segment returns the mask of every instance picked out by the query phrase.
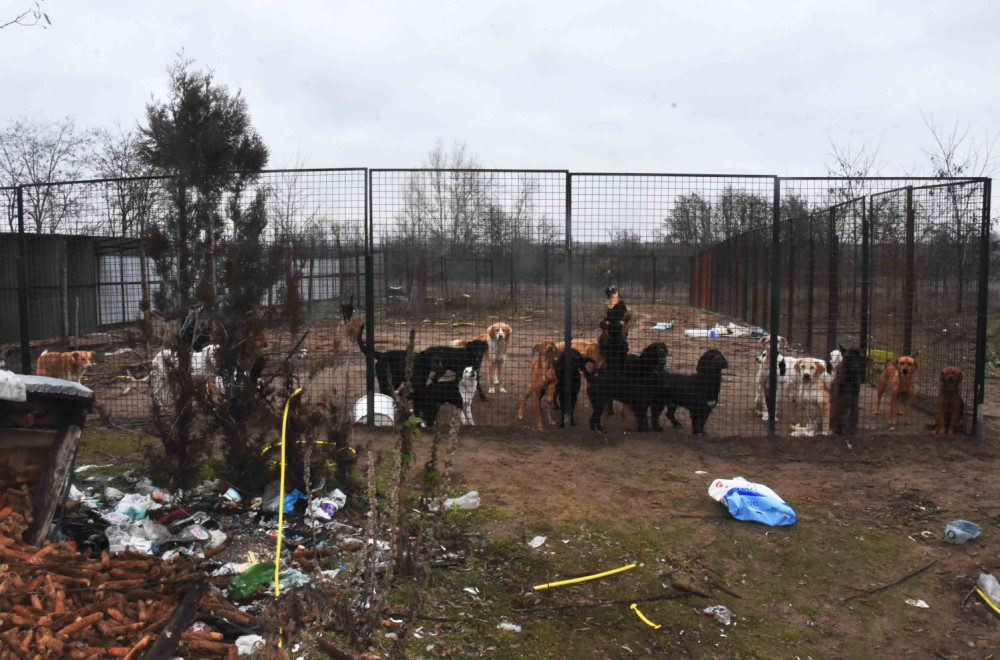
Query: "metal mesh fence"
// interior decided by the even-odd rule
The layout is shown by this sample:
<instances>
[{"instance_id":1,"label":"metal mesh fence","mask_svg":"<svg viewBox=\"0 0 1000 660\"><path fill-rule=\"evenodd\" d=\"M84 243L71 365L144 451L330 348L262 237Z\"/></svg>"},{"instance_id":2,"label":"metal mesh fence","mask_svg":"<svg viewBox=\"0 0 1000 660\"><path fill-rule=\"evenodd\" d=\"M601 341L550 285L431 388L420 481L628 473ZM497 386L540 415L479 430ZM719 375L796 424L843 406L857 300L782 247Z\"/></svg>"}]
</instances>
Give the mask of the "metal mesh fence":
<instances>
[{"instance_id":1,"label":"metal mesh fence","mask_svg":"<svg viewBox=\"0 0 1000 660\"><path fill-rule=\"evenodd\" d=\"M414 398L418 414L432 419L439 402L462 404L477 425L545 427L560 423L572 405L576 425L632 430L645 424L699 426L711 434L749 436L808 432L821 415L834 386L829 372L811 392L794 369L801 358L815 358L825 370L837 364L834 348L857 348L864 359L856 404L858 432L922 432L933 421L941 368L961 367L966 429L973 424L973 403L983 401L989 180L845 179L751 176L571 173L564 171L340 169L265 172L241 193L241 207L263 193L267 218L266 243L295 274L308 334L299 347L281 318L285 283L275 283L262 297L259 308L272 311L269 350L276 357L294 350L299 378L318 396L335 397L353 409L373 380L373 392L385 393L399 384L399 363L411 329L420 355ZM155 299L165 274L144 251L149 228L175 217L168 179L152 178L39 185L0 190L7 213L0 237L0 357L10 369L33 364L42 350L95 350L99 357L85 378L113 423L142 422L150 417L150 387L140 382L160 344L136 342L135 321L158 312ZM877 415L879 380L888 362L912 355L917 364L910 424L889 424L893 384L886 386ZM768 362L764 350L769 329L783 338L776 422L767 421ZM230 198L215 204L223 238L234 235ZM470 399L466 364L477 366L482 393ZM620 298L628 310L623 319L613 306ZM580 356L563 350L567 336Z\"/></svg>"}]
</instances>

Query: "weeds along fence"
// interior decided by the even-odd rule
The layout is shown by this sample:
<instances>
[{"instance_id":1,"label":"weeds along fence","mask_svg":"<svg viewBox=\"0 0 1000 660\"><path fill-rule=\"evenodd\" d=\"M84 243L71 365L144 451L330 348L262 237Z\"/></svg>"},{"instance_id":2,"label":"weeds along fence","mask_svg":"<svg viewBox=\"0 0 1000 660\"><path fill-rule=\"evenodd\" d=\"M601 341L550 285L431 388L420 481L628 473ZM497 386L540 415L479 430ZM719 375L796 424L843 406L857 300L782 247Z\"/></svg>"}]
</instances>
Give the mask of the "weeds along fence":
<instances>
[{"instance_id":1,"label":"weeds along fence","mask_svg":"<svg viewBox=\"0 0 1000 660\"><path fill-rule=\"evenodd\" d=\"M404 349L410 330L416 330L416 349L457 344L483 336L496 322L510 326L506 345L492 344L479 373L485 399L470 403L475 424L524 428L557 424L564 412L548 400L557 379L545 342L598 342L607 313L606 288L615 284L630 313L627 341L633 355L660 341L668 348L665 367L672 374L694 374L700 358L714 348L728 363L705 430L712 435L787 434L803 420L801 407L778 394L776 420L763 421L759 372L764 330L789 339L788 356L826 359L837 346L857 347L869 357L859 405L862 432L924 433L933 416L940 369L949 365L963 368L966 428L975 428L984 396L988 291L990 180L783 178L768 176L578 173L532 170L396 170L362 168L264 171L246 195L261 193L265 201L267 249L293 271L309 334L295 347L284 310L287 282L277 282L261 296L260 309L271 327L268 350L276 358L293 350L298 380L313 396L337 398L352 407L364 394L378 392L390 351ZM177 218L164 177L25 185L1 190L7 213L0 234L0 355L9 369L30 371L42 350L95 350L96 362L85 376L110 423L144 423L151 415L149 384L143 379L174 320L159 314L155 295L172 271L157 267L146 252L150 231ZM594 397L634 398L633 407L655 404L659 395L649 375L629 367L607 366L593 383L585 376L562 378L558 388L568 402L575 380L582 381L574 418L582 433L592 418ZM889 359L916 355L918 396L912 425L889 428L886 394L881 415L875 415L877 379ZM220 255L237 226L229 199L217 203ZM604 426L634 428L640 421L616 407ZM160 334L139 336L136 323L150 318ZM447 396L455 386L437 385L420 396ZM353 302L355 316L345 323L341 305ZM685 428L692 424L686 407L676 413Z\"/></svg>"}]
</instances>

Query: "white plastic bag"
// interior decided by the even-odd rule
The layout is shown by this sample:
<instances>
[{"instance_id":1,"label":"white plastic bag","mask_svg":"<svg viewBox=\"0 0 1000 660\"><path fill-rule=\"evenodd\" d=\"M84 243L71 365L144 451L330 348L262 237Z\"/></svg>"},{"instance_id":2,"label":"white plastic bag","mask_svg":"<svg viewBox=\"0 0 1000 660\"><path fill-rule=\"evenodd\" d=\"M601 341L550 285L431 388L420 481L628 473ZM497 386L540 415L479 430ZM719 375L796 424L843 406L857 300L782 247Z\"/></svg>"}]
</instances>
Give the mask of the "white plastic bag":
<instances>
[{"instance_id":1,"label":"white plastic bag","mask_svg":"<svg viewBox=\"0 0 1000 660\"><path fill-rule=\"evenodd\" d=\"M770 526L790 525L795 523L796 515L793 509L769 487L748 481L741 477L730 479L716 479L709 485L708 495L717 501L725 503L733 517L739 520L759 522Z\"/></svg>"},{"instance_id":2,"label":"white plastic bag","mask_svg":"<svg viewBox=\"0 0 1000 660\"><path fill-rule=\"evenodd\" d=\"M449 509L456 505L459 509L470 510L477 509L481 506L480 497L477 491L471 491L458 498L450 498L445 500L443 504L445 509Z\"/></svg>"},{"instance_id":3,"label":"white plastic bag","mask_svg":"<svg viewBox=\"0 0 1000 660\"><path fill-rule=\"evenodd\" d=\"M147 512L152 503L150 496L133 493L124 496L115 507L114 512L126 516L132 520L140 520L146 517Z\"/></svg>"}]
</instances>

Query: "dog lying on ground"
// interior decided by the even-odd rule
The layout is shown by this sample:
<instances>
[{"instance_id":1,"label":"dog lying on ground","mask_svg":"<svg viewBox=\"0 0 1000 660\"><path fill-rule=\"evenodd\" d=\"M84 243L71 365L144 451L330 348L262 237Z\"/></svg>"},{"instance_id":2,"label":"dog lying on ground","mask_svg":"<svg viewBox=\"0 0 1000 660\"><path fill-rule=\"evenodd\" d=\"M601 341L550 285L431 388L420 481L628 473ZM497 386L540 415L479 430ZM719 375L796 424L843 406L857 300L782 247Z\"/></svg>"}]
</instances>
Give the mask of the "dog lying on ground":
<instances>
[{"instance_id":1,"label":"dog lying on ground","mask_svg":"<svg viewBox=\"0 0 1000 660\"><path fill-rule=\"evenodd\" d=\"M504 384L504 372L507 356L512 334L512 330L508 324L499 322L491 325L484 333L473 339L455 340L450 344L454 347L463 347L474 341L485 342L488 346L487 352L489 372L486 377L488 383L492 373L493 384L489 386L488 392L493 394L498 386L500 393L507 393Z\"/></svg>"},{"instance_id":2,"label":"dog lying on ground","mask_svg":"<svg viewBox=\"0 0 1000 660\"><path fill-rule=\"evenodd\" d=\"M828 421L830 417L830 397L828 387L824 375L828 372L826 362L815 358L799 358L795 362L793 367L798 384L796 395L796 401L801 408L804 424L799 426L794 426L792 430L792 436L800 435L811 436L818 432L823 435L829 435Z\"/></svg>"},{"instance_id":3,"label":"dog lying on ground","mask_svg":"<svg viewBox=\"0 0 1000 660\"><path fill-rule=\"evenodd\" d=\"M964 376L960 367L945 367L940 373L940 387L937 404L937 413L935 422L932 426L935 435L953 435L957 432L964 432L964 402L961 395L961 384Z\"/></svg>"},{"instance_id":4,"label":"dog lying on ground","mask_svg":"<svg viewBox=\"0 0 1000 660\"><path fill-rule=\"evenodd\" d=\"M36 364L36 375L45 376L80 382L83 375L93 362L96 354L92 351L75 351L71 352L44 352L39 357Z\"/></svg>"},{"instance_id":5,"label":"dog lying on ground","mask_svg":"<svg viewBox=\"0 0 1000 660\"><path fill-rule=\"evenodd\" d=\"M572 348L568 351L562 351L554 361L553 366L557 382L549 388L554 388L554 395L550 395L550 401L553 401L553 405L560 410L559 423L560 429L565 427L565 419L568 415L571 426L575 426L575 411L582 382L582 372L587 369L588 364L594 364L594 360L589 357L583 357L578 350ZM568 367L570 374L570 397L569 406L565 407L566 371Z\"/></svg>"},{"instance_id":6,"label":"dog lying on ground","mask_svg":"<svg viewBox=\"0 0 1000 660\"><path fill-rule=\"evenodd\" d=\"M858 429L860 393L867 366L866 358L858 348L842 349L834 352L838 356L831 356L831 364L834 365L835 375L829 387L830 397L830 430L837 435L855 435Z\"/></svg>"},{"instance_id":7,"label":"dog lying on ground","mask_svg":"<svg viewBox=\"0 0 1000 660\"><path fill-rule=\"evenodd\" d=\"M655 375L662 372L665 366L668 350L664 342L654 342L646 347L639 355L626 354L624 359L619 363L609 358L603 347L601 352L606 358L606 367L591 374L585 369L583 373L588 380L588 394L592 407L590 426L592 430L604 432L603 414L615 400L619 401L634 414L638 433L649 431L648 416L648 409L651 403L651 389Z\"/></svg>"},{"instance_id":8,"label":"dog lying on ground","mask_svg":"<svg viewBox=\"0 0 1000 660\"><path fill-rule=\"evenodd\" d=\"M558 381L553 365L555 358L555 343L548 338L537 343L532 349L532 355L538 356L531 361L530 384L519 405L517 416L518 421L523 420L525 404L531 396L535 398L537 421L537 430L543 430L542 420L541 401L543 394L550 390ZM553 393L550 393L550 405L548 413L548 420L550 425L554 425L551 407Z\"/></svg>"},{"instance_id":9,"label":"dog lying on ground","mask_svg":"<svg viewBox=\"0 0 1000 660\"><path fill-rule=\"evenodd\" d=\"M880 414L882 396L886 389L890 389L889 416L889 425L895 425L898 416L901 400L904 406L904 425L912 422L912 403L916 392L915 377L918 368L916 360L911 356L905 356L896 359L887 364L878 380L877 387L877 398L875 414Z\"/></svg>"},{"instance_id":10,"label":"dog lying on ground","mask_svg":"<svg viewBox=\"0 0 1000 660\"><path fill-rule=\"evenodd\" d=\"M718 404L722 382L722 371L728 368L728 362L723 354L717 349L709 349L698 359L695 374L685 374L661 373L656 375L652 391L653 402L651 406L652 426L654 430L662 431L659 421L662 411L666 408L668 418L674 428L679 428L683 425L676 419L675 412L678 407L687 408L691 419L693 435L704 435L706 423L713 409Z\"/></svg>"}]
</instances>

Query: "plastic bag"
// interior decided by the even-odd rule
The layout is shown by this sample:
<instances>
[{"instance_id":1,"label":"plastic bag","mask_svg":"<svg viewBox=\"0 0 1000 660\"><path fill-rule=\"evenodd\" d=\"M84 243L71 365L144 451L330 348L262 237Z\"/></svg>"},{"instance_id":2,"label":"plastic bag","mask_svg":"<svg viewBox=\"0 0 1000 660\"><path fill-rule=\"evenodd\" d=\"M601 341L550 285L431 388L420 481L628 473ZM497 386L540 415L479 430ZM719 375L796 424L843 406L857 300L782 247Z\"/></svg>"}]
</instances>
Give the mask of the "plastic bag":
<instances>
[{"instance_id":1,"label":"plastic bag","mask_svg":"<svg viewBox=\"0 0 1000 660\"><path fill-rule=\"evenodd\" d=\"M140 520L146 517L147 512L152 503L150 498L146 495L132 493L124 496L115 506L114 513L125 515L132 520Z\"/></svg>"},{"instance_id":2,"label":"plastic bag","mask_svg":"<svg viewBox=\"0 0 1000 660\"><path fill-rule=\"evenodd\" d=\"M265 639L259 635L245 635L236 639L235 643L239 655L248 655L264 649Z\"/></svg>"},{"instance_id":3,"label":"plastic bag","mask_svg":"<svg viewBox=\"0 0 1000 660\"><path fill-rule=\"evenodd\" d=\"M977 585L979 588L994 605L1000 607L1000 582L990 573L981 573L977 581Z\"/></svg>"},{"instance_id":4,"label":"plastic bag","mask_svg":"<svg viewBox=\"0 0 1000 660\"><path fill-rule=\"evenodd\" d=\"M981 529L979 525L965 520L953 520L946 525L945 534L945 541L954 544L962 544L969 540L977 538L981 533Z\"/></svg>"},{"instance_id":5,"label":"plastic bag","mask_svg":"<svg viewBox=\"0 0 1000 660\"><path fill-rule=\"evenodd\" d=\"M719 502L725 501L731 515L740 520L760 522L772 526L790 525L796 522L796 515L793 509L769 487L748 481L741 477L730 479L716 479L709 485L708 495Z\"/></svg>"},{"instance_id":6,"label":"plastic bag","mask_svg":"<svg viewBox=\"0 0 1000 660\"><path fill-rule=\"evenodd\" d=\"M459 509L471 510L480 508L480 497L477 491L471 491L458 498L452 498L446 499L443 503L444 509L449 509L456 505Z\"/></svg>"},{"instance_id":7,"label":"plastic bag","mask_svg":"<svg viewBox=\"0 0 1000 660\"><path fill-rule=\"evenodd\" d=\"M227 589L228 597L236 599L241 599L251 594L261 586L273 582L275 564L270 562L257 564L251 567L242 573L237 575L231 580Z\"/></svg>"}]
</instances>

